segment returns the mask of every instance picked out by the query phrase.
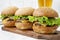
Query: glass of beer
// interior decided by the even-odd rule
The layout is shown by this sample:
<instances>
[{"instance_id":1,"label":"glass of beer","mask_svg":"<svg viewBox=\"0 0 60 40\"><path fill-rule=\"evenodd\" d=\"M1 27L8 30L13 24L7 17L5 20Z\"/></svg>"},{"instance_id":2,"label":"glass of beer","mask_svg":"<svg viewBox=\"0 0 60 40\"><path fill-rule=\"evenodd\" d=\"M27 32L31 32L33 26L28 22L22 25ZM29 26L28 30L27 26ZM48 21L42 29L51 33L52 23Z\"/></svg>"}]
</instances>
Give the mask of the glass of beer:
<instances>
[{"instance_id":1,"label":"glass of beer","mask_svg":"<svg viewBox=\"0 0 60 40\"><path fill-rule=\"evenodd\" d=\"M41 7L52 7L52 1L54 0L38 0L38 6Z\"/></svg>"}]
</instances>

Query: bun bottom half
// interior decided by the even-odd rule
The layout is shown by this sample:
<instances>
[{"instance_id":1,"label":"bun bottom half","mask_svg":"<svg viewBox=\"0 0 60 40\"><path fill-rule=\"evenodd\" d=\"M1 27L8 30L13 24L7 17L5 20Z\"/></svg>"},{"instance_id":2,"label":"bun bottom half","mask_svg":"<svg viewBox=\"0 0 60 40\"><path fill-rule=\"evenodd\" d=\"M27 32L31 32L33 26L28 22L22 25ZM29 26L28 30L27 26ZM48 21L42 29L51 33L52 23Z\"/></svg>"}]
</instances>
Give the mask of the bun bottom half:
<instances>
[{"instance_id":1,"label":"bun bottom half","mask_svg":"<svg viewBox=\"0 0 60 40\"><path fill-rule=\"evenodd\" d=\"M5 18L7 19L2 20L2 24L6 27L15 27L15 21L8 21L9 18Z\"/></svg>"},{"instance_id":2,"label":"bun bottom half","mask_svg":"<svg viewBox=\"0 0 60 40\"><path fill-rule=\"evenodd\" d=\"M58 26L47 27L43 26L36 26L34 23L33 26L33 31L37 33L55 33Z\"/></svg>"},{"instance_id":3,"label":"bun bottom half","mask_svg":"<svg viewBox=\"0 0 60 40\"><path fill-rule=\"evenodd\" d=\"M17 29L32 29L32 25L34 24L30 23L24 23L16 22L15 25Z\"/></svg>"},{"instance_id":4,"label":"bun bottom half","mask_svg":"<svg viewBox=\"0 0 60 40\"><path fill-rule=\"evenodd\" d=\"M15 21L7 21L3 20L2 22L5 27L14 27L15 25Z\"/></svg>"}]
</instances>

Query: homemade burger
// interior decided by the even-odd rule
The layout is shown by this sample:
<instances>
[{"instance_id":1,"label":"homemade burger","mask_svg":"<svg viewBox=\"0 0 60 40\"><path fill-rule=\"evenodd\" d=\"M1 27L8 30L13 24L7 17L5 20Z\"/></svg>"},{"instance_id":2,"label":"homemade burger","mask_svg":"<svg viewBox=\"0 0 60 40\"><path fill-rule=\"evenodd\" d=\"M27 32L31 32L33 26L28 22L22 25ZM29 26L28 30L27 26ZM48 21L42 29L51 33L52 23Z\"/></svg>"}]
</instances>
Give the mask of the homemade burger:
<instances>
[{"instance_id":1,"label":"homemade burger","mask_svg":"<svg viewBox=\"0 0 60 40\"><path fill-rule=\"evenodd\" d=\"M6 8L2 10L1 14L2 20L3 25L6 27L11 27L15 26L15 20L13 19L13 15L14 16L16 11L18 8L14 6L13 6Z\"/></svg>"},{"instance_id":2,"label":"homemade burger","mask_svg":"<svg viewBox=\"0 0 60 40\"><path fill-rule=\"evenodd\" d=\"M20 8L20 9L16 11L14 19L17 20L15 24L16 28L19 29L32 29L32 25L34 25L29 21L28 16L32 16L34 9L30 7L26 7L24 8Z\"/></svg>"},{"instance_id":3,"label":"homemade burger","mask_svg":"<svg viewBox=\"0 0 60 40\"><path fill-rule=\"evenodd\" d=\"M33 31L39 33L55 33L58 26L59 24L60 26L60 18L56 18L58 17L58 13L54 10L51 8L39 8L35 10L33 14L33 16L29 16L29 20L32 22L34 22L33 27Z\"/></svg>"}]
</instances>

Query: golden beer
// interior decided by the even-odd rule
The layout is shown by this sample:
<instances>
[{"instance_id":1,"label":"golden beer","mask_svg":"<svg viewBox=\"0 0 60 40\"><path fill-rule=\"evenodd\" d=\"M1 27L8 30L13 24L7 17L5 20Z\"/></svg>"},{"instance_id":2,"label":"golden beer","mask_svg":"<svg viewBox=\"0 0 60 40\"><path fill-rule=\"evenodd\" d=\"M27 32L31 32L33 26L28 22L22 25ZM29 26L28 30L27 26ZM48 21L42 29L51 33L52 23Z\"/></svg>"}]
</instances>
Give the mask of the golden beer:
<instances>
[{"instance_id":1,"label":"golden beer","mask_svg":"<svg viewBox=\"0 0 60 40\"><path fill-rule=\"evenodd\" d=\"M38 6L41 7L51 7L52 5L52 0L38 0Z\"/></svg>"}]
</instances>

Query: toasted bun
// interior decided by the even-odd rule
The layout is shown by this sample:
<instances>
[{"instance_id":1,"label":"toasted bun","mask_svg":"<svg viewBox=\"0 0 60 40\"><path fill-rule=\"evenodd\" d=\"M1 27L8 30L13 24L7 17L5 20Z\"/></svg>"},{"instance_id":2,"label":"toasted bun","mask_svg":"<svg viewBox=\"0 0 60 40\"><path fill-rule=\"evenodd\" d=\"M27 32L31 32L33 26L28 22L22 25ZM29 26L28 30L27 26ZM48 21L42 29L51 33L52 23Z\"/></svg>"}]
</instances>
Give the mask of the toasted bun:
<instances>
[{"instance_id":1,"label":"toasted bun","mask_svg":"<svg viewBox=\"0 0 60 40\"><path fill-rule=\"evenodd\" d=\"M9 27L14 27L15 25L15 21L8 21L9 18L7 18L2 21L2 22L4 26Z\"/></svg>"},{"instance_id":2,"label":"toasted bun","mask_svg":"<svg viewBox=\"0 0 60 40\"><path fill-rule=\"evenodd\" d=\"M32 29L32 23L24 23L16 22L15 25L17 29Z\"/></svg>"},{"instance_id":3,"label":"toasted bun","mask_svg":"<svg viewBox=\"0 0 60 40\"><path fill-rule=\"evenodd\" d=\"M2 10L1 15L6 15L4 16L9 15L14 15L16 11L18 8L14 6L12 6L7 8L6 8Z\"/></svg>"},{"instance_id":4,"label":"toasted bun","mask_svg":"<svg viewBox=\"0 0 60 40\"><path fill-rule=\"evenodd\" d=\"M33 14L34 9L30 7L26 7L24 8L20 8L20 9L16 11L15 15L18 16L20 16L31 15Z\"/></svg>"},{"instance_id":5,"label":"toasted bun","mask_svg":"<svg viewBox=\"0 0 60 40\"><path fill-rule=\"evenodd\" d=\"M54 10L51 8L39 8L35 10L33 14L33 16L41 16L52 17L58 17L58 13Z\"/></svg>"},{"instance_id":6,"label":"toasted bun","mask_svg":"<svg viewBox=\"0 0 60 40\"><path fill-rule=\"evenodd\" d=\"M39 33L55 33L58 26L47 27L43 26L36 26L34 23L33 26L33 31Z\"/></svg>"}]
</instances>

